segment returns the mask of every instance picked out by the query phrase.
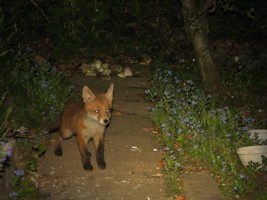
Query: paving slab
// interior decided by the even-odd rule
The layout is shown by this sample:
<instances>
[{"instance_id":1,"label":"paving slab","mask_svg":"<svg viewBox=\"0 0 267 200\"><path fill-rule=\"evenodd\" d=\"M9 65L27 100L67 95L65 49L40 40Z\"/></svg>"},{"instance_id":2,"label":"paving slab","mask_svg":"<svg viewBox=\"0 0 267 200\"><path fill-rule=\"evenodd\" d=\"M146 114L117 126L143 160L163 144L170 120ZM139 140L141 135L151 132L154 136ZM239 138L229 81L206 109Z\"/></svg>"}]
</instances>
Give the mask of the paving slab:
<instances>
[{"instance_id":1,"label":"paving slab","mask_svg":"<svg viewBox=\"0 0 267 200\"><path fill-rule=\"evenodd\" d=\"M185 195L186 200L222 200L224 199L215 181L212 177L208 172L200 172L198 173L193 173L184 175L183 180Z\"/></svg>"}]
</instances>

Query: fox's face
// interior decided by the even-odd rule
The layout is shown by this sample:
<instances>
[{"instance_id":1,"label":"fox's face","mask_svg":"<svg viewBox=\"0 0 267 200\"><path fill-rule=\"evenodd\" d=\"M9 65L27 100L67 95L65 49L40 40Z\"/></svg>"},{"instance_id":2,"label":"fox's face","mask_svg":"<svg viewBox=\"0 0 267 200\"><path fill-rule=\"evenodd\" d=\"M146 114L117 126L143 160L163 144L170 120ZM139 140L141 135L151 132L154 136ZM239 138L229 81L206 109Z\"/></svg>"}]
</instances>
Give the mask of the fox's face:
<instances>
[{"instance_id":1,"label":"fox's face","mask_svg":"<svg viewBox=\"0 0 267 200\"><path fill-rule=\"evenodd\" d=\"M113 93L114 87L112 83L109 88L105 94L101 94L97 96L95 96L93 92L86 86L84 86L83 91L83 101L85 105L85 109L89 117L90 117L96 120L99 124L103 125L107 125L109 123L111 115L112 102L113 98Z\"/></svg>"}]
</instances>

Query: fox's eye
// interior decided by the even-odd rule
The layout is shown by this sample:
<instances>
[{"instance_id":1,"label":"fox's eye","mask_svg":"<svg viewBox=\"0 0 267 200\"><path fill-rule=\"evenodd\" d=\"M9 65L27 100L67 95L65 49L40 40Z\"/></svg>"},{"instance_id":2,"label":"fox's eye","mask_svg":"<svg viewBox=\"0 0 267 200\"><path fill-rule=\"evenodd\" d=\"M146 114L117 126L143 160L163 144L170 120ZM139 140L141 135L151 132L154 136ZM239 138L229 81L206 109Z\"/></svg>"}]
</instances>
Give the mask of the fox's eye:
<instances>
[{"instance_id":1,"label":"fox's eye","mask_svg":"<svg viewBox=\"0 0 267 200\"><path fill-rule=\"evenodd\" d=\"M110 111L110 109L106 109L106 113L109 113Z\"/></svg>"},{"instance_id":2,"label":"fox's eye","mask_svg":"<svg viewBox=\"0 0 267 200\"><path fill-rule=\"evenodd\" d=\"M97 115L99 113L99 109L96 109L95 112Z\"/></svg>"}]
</instances>

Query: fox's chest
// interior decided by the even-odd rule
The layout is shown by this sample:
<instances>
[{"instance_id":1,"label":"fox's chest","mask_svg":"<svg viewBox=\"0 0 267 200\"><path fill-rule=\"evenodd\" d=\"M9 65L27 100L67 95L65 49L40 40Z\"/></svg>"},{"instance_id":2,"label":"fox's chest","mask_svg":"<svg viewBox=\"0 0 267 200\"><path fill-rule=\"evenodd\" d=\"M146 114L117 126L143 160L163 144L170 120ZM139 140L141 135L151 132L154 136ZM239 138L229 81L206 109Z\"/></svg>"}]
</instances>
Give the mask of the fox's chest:
<instances>
[{"instance_id":1,"label":"fox's chest","mask_svg":"<svg viewBox=\"0 0 267 200\"><path fill-rule=\"evenodd\" d=\"M86 119L88 120L84 120L83 125L84 123L85 128L83 132L83 134L89 137L95 137L96 134L103 134L105 130L105 127L102 125L101 125L96 121L92 119Z\"/></svg>"}]
</instances>

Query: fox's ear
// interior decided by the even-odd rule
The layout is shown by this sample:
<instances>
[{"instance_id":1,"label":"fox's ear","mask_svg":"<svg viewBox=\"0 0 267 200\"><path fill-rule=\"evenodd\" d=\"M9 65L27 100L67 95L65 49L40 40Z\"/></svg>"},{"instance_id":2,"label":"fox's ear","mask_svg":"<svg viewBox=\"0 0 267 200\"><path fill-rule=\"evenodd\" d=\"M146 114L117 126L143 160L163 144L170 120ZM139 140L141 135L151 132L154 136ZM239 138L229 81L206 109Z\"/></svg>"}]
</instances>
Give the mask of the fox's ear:
<instances>
[{"instance_id":1,"label":"fox's ear","mask_svg":"<svg viewBox=\"0 0 267 200\"><path fill-rule=\"evenodd\" d=\"M113 100L113 96L114 84L111 84L107 91L105 95L105 98L111 101Z\"/></svg>"},{"instance_id":2,"label":"fox's ear","mask_svg":"<svg viewBox=\"0 0 267 200\"><path fill-rule=\"evenodd\" d=\"M82 93L83 101L84 103L89 102L95 99L95 96L93 92L86 86L84 86L83 89Z\"/></svg>"}]
</instances>

